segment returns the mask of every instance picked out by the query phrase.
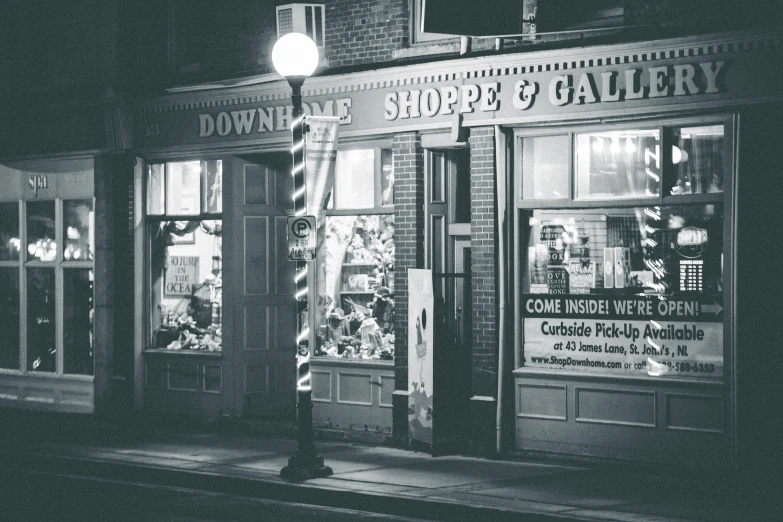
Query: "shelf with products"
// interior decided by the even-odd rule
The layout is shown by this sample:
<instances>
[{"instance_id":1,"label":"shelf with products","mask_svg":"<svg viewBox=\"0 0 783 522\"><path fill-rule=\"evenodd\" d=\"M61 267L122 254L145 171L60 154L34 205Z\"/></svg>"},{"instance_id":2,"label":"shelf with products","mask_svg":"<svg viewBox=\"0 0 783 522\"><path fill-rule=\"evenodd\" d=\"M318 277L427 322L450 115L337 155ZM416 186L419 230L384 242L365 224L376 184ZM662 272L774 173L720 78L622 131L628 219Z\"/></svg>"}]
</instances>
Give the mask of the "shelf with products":
<instances>
[{"instance_id":1,"label":"shelf with products","mask_svg":"<svg viewBox=\"0 0 783 522\"><path fill-rule=\"evenodd\" d=\"M172 353L197 352L221 352L223 342L222 307L223 295L222 260L222 222L218 220L175 221L150 222L151 250L153 254L150 275L153 283L150 306L150 343L147 350L165 350Z\"/></svg>"},{"instance_id":2,"label":"shelf with products","mask_svg":"<svg viewBox=\"0 0 783 522\"><path fill-rule=\"evenodd\" d=\"M318 318L319 340L316 355L362 360L393 360L394 348L393 321L388 321L393 305L392 293L394 286L394 234L393 215L376 215L330 215L325 220L325 235L319 255L321 275L319 289L319 301L323 306Z\"/></svg>"},{"instance_id":3,"label":"shelf with products","mask_svg":"<svg viewBox=\"0 0 783 522\"><path fill-rule=\"evenodd\" d=\"M537 210L531 214L527 257L529 293L560 294L595 294L612 295L643 294L665 296L692 294L720 296L722 292L722 205L691 205L685 206L641 207L625 209Z\"/></svg>"}]
</instances>

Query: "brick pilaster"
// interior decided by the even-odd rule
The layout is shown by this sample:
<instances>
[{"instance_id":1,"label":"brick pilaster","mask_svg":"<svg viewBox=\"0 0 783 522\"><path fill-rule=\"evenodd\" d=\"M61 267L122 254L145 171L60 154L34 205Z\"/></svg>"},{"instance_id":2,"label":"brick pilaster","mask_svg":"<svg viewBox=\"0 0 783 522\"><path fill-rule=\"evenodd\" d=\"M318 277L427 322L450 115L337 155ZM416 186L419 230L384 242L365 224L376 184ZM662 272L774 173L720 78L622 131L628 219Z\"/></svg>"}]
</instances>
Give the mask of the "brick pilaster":
<instances>
[{"instance_id":1,"label":"brick pilaster","mask_svg":"<svg viewBox=\"0 0 783 522\"><path fill-rule=\"evenodd\" d=\"M474 395L492 397L496 396L497 378L497 300L496 203L496 178L494 140L494 130L488 127L471 129L470 136L471 200L472 209L471 221L472 283L473 327L473 369L472 378Z\"/></svg>"},{"instance_id":2,"label":"brick pilaster","mask_svg":"<svg viewBox=\"0 0 783 522\"><path fill-rule=\"evenodd\" d=\"M395 389L408 391L408 333L407 322L408 292L407 269L412 268L422 268L424 263L424 156L420 136L416 133L405 133L395 135L393 144L395 184L394 188L396 265L394 294L395 298ZM404 440L407 434L407 396L395 396L393 417L395 438Z\"/></svg>"}]
</instances>

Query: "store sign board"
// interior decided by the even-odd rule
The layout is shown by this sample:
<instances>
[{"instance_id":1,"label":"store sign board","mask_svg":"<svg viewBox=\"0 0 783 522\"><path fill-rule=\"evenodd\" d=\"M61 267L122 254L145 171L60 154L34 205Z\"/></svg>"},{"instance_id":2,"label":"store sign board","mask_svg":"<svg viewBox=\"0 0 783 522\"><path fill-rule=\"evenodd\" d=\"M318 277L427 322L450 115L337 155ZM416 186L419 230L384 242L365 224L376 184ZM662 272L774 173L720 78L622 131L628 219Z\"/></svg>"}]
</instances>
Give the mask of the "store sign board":
<instances>
[{"instance_id":1,"label":"store sign board","mask_svg":"<svg viewBox=\"0 0 783 522\"><path fill-rule=\"evenodd\" d=\"M524 319L524 352L527 367L624 374L659 376L720 377L723 373L723 335L722 308L717 303L696 299L659 299L654 296L555 296L543 294L526 294L522 299Z\"/></svg>"},{"instance_id":2,"label":"store sign board","mask_svg":"<svg viewBox=\"0 0 783 522\"><path fill-rule=\"evenodd\" d=\"M205 112L198 115L199 123L199 138L207 138L215 136L243 135L289 130L294 106L281 104L269 107L259 107L251 109L225 110L215 113ZM318 117L323 116L336 118L342 125L350 125L352 120L351 112L352 98L339 98L320 101L303 102L302 107L304 115Z\"/></svg>"},{"instance_id":3,"label":"store sign board","mask_svg":"<svg viewBox=\"0 0 783 522\"><path fill-rule=\"evenodd\" d=\"M311 215L304 216L288 216L287 221L288 251L288 259L291 261L311 261L316 259L316 217Z\"/></svg>"},{"instance_id":4,"label":"store sign board","mask_svg":"<svg viewBox=\"0 0 783 522\"><path fill-rule=\"evenodd\" d=\"M433 417L435 413L433 409L433 357L434 297L431 269L408 269L409 302L408 307L408 371L409 393L409 438L428 444L433 443Z\"/></svg>"},{"instance_id":5,"label":"store sign board","mask_svg":"<svg viewBox=\"0 0 783 522\"><path fill-rule=\"evenodd\" d=\"M533 65L529 56L520 56L520 64L504 58L501 64L483 59L469 61L475 70L464 70L467 62L455 60L454 65L463 72L455 74L436 74L418 65L406 67L381 80L375 72L347 76L343 85L328 77L312 79L303 93L305 114L339 117L342 128L348 131L393 132L395 128L425 125L487 125L539 118L572 118L644 108L649 110L689 103L724 103L737 100L780 96L779 86L783 81L783 68L770 67L769 55L761 48L712 49L696 52L685 44L682 49L659 51L648 49L613 50L609 57L581 56L576 52ZM186 100L182 94L168 106L151 107L138 113L139 124L135 126L138 147L231 142L284 137L292 119L292 107L284 97L288 90L281 82L279 91L264 90L262 95L245 90L238 95L227 89L224 100Z\"/></svg>"},{"instance_id":6,"label":"store sign board","mask_svg":"<svg viewBox=\"0 0 783 522\"><path fill-rule=\"evenodd\" d=\"M164 290L165 295L174 296L190 296L199 279L199 265L200 258L197 256L170 256L166 272L165 271Z\"/></svg>"},{"instance_id":7,"label":"store sign board","mask_svg":"<svg viewBox=\"0 0 783 522\"><path fill-rule=\"evenodd\" d=\"M539 80L537 75L515 81L511 90L506 80L437 88L402 90L388 93L385 98L385 120L432 117L441 114L484 112L500 111L502 106L518 111L526 111L538 103L547 103L553 107L607 103L658 98L720 93L724 88L724 80L727 64L724 60L648 67L636 66L598 72L589 71L553 75L549 78Z\"/></svg>"}]
</instances>

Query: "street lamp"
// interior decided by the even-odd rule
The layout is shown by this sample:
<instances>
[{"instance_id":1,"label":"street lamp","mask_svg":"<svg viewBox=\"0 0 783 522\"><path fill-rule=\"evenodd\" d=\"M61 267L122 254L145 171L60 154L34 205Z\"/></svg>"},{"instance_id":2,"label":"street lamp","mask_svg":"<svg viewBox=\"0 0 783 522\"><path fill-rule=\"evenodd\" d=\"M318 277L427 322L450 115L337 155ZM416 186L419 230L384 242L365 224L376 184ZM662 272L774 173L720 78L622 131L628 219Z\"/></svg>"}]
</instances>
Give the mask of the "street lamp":
<instances>
[{"instance_id":1,"label":"street lamp","mask_svg":"<svg viewBox=\"0 0 783 522\"><path fill-rule=\"evenodd\" d=\"M281 477L295 479L304 479L329 476L333 473L332 469L324 464L323 457L318 456L313 440L312 417L312 399L311 376L309 368L310 350L315 348L315 331L310 328L305 318L308 305L308 280L314 276L309 276L307 262L297 260L295 273L297 308L297 367L298 371L297 390L298 445L294 456L289 458L288 465L281 469ZM277 72L287 80L292 90L292 172L294 188L294 215L299 216L306 215L306 178L304 164L304 131L301 88L306 78L314 72L318 63L318 49L314 42L304 34L293 32L285 35L276 42L272 52L272 62ZM309 310L311 316L315 310Z\"/></svg>"}]
</instances>

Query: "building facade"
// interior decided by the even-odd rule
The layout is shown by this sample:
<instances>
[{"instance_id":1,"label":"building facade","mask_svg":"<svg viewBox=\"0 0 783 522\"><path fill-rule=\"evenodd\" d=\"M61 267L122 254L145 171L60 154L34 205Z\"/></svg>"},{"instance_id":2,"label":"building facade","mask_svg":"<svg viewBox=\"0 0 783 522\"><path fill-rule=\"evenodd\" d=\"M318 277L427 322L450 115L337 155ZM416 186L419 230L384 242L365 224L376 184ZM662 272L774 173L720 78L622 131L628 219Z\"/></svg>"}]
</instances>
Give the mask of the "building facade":
<instances>
[{"instance_id":1,"label":"building facade","mask_svg":"<svg viewBox=\"0 0 783 522\"><path fill-rule=\"evenodd\" d=\"M767 284L780 244L772 228L779 217L777 172L780 156L773 126L781 112L781 29L744 13L737 28L705 14L696 3L609 2L568 22L553 15L557 2L524 2L522 16L539 24L520 23L519 38L463 38L421 31L419 2L335 2L320 4L240 2L188 12L176 1L153 7L118 2L115 10L118 47L116 89L102 92L103 133L92 149L71 145L52 153L10 142L3 174L14 189L3 193L4 231L20 243L0 259L8 289L9 330L21 332L6 343L1 379L5 404L91 412L124 407L201 416L290 421L295 406L295 308L292 264L287 260L286 217L291 214L290 145L291 102L289 85L269 70L268 55L279 33L302 24L324 53L320 69L302 88L306 114L340 117L336 172L317 263L319 340L312 359L314 419L321 433L410 446L409 425L415 420L432 428L429 450L492 455L503 452L730 469L758 462L775 434L766 426L780 393L774 374L774 300ZM418 289L409 287L408 269L431 269L434 289L433 404L415 404L409 360L409 301ZM67 329L91 319L92 379L72 371L71 354L80 342ZM39 334L36 273L53 273L49 345ZM73 274L91 273L93 311L81 302ZM57 245L45 261L29 249L47 239ZM68 181L71 172L90 172L84 194ZM71 257L85 234L92 252L86 260ZM67 222L87 200L87 223ZM74 386L82 386L83 406L70 408ZM123 35L134 29L149 37L145 46ZM35 232L43 220L53 232ZM47 352L53 363L39 371Z\"/></svg>"}]
</instances>

